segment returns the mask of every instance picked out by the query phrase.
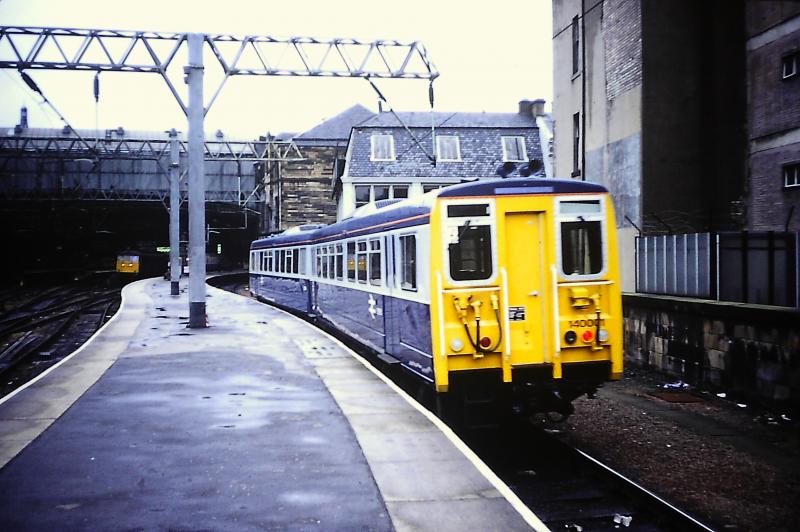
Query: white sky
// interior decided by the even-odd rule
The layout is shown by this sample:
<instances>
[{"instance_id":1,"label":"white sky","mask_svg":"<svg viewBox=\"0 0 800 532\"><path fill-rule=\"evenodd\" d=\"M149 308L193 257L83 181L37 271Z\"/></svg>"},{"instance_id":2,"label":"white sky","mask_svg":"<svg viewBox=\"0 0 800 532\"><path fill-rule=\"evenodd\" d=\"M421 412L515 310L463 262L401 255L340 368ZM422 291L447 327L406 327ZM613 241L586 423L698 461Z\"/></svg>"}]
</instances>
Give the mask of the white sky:
<instances>
[{"instance_id":1,"label":"white sky","mask_svg":"<svg viewBox=\"0 0 800 532\"><path fill-rule=\"evenodd\" d=\"M441 75L435 82L436 111L516 112L518 100L542 98L552 101L552 9L550 0L502 0L494 3L423 0L348 0L258 1L156 0L0 0L0 25L218 33L241 35L310 36L321 38L348 37L364 40L389 39L422 41ZM251 137L268 132L304 131L358 102L376 111L376 95L366 81L359 79L323 79L241 76L230 79L205 119L206 132L222 129L229 135ZM100 104L96 107L92 90L93 72L28 71L41 89L75 128L94 128L96 121L101 129L122 126L129 129L162 131L174 127L185 132L186 118L158 74L102 73ZM28 106L30 127L60 127L60 121L21 80L17 72L0 70L0 127L18 124L20 106ZM428 110L427 80L376 80L396 111ZM210 59L206 57L206 102L216 87L211 85ZM185 86L180 76L172 81L182 92Z\"/></svg>"}]
</instances>

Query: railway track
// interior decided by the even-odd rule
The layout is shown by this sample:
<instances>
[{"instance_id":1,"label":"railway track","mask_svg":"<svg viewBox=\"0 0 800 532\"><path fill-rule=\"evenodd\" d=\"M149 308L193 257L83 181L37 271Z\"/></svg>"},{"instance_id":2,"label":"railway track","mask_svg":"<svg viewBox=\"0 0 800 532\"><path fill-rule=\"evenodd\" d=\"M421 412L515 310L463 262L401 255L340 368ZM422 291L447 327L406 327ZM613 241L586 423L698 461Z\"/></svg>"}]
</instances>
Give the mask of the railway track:
<instances>
[{"instance_id":1,"label":"railway track","mask_svg":"<svg viewBox=\"0 0 800 532\"><path fill-rule=\"evenodd\" d=\"M571 446L559 439L557 425L547 421L535 422L521 416L503 424L477 429L453 428L480 457L550 529L574 532L605 531L708 531L714 530L582 451ZM246 276L220 276L211 283L219 288L246 295ZM329 330L383 371L392 373L391 367L381 364L372 353L366 353L350 339L344 338ZM407 389L431 411L436 411L434 402L430 396ZM389 374L402 387L407 383L401 376Z\"/></svg>"},{"instance_id":2,"label":"railway track","mask_svg":"<svg viewBox=\"0 0 800 532\"><path fill-rule=\"evenodd\" d=\"M0 317L0 373L2 380L0 395L5 395L33 378L68 355L81 345L113 315L119 305L120 299L120 288L107 288L105 278L96 277L66 286L59 286L8 290L0 292L3 308Z\"/></svg>"},{"instance_id":3,"label":"railway track","mask_svg":"<svg viewBox=\"0 0 800 532\"><path fill-rule=\"evenodd\" d=\"M496 431L458 431L462 438L550 529L576 532L629 530L634 531L706 531L714 530L580 450L570 446L558 439L557 429L536 426L522 419Z\"/></svg>"}]
</instances>

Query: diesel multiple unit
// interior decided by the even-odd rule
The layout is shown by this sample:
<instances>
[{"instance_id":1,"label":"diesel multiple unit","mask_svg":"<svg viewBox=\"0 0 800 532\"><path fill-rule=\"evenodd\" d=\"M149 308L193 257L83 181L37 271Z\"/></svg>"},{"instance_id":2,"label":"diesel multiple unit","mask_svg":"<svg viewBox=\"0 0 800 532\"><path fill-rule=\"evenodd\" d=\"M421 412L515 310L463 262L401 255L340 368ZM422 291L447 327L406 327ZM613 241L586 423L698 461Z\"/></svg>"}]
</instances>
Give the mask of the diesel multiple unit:
<instances>
[{"instance_id":1,"label":"diesel multiple unit","mask_svg":"<svg viewBox=\"0 0 800 532\"><path fill-rule=\"evenodd\" d=\"M613 207L608 191L599 185L571 180L523 178L489 180L462 184L427 193L419 199L380 202L362 207L350 218L328 226L305 225L253 242L250 253L250 289L258 298L320 320L403 367L423 385L443 397L457 390L462 397L493 395L507 397L533 411L571 413L571 400L622 374L622 314Z\"/></svg>"}]
</instances>

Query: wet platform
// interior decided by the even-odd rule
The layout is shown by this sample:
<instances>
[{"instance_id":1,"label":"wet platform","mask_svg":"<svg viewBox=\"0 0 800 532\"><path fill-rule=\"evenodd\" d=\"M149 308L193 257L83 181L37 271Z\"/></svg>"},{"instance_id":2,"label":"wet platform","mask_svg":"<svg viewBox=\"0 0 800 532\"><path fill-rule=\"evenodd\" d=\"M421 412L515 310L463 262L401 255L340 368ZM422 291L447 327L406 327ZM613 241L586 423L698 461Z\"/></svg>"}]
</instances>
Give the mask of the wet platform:
<instances>
[{"instance_id":1,"label":"wet platform","mask_svg":"<svg viewBox=\"0 0 800 532\"><path fill-rule=\"evenodd\" d=\"M447 427L335 339L295 317L253 300L209 287L207 305L211 327L188 330L188 298L170 296L168 282L148 279L128 286L123 293L123 308L98 334L73 355L0 403L0 530L90 529L95 530L438 530L525 530L546 528Z\"/></svg>"}]
</instances>

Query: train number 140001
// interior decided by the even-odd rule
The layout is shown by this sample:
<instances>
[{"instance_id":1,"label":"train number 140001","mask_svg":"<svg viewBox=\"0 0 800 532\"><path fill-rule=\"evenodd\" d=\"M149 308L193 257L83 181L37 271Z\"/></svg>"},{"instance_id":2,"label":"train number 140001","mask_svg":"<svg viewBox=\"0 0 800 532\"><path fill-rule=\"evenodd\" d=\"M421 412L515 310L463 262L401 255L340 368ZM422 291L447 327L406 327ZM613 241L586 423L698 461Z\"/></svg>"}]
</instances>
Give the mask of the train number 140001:
<instances>
[{"instance_id":1,"label":"train number 140001","mask_svg":"<svg viewBox=\"0 0 800 532\"><path fill-rule=\"evenodd\" d=\"M594 319L580 319L576 320L569 320L569 328L593 327L597 325L597 321ZM599 321L599 325L602 326L604 325L604 319L601 318Z\"/></svg>"}]
</instances>

